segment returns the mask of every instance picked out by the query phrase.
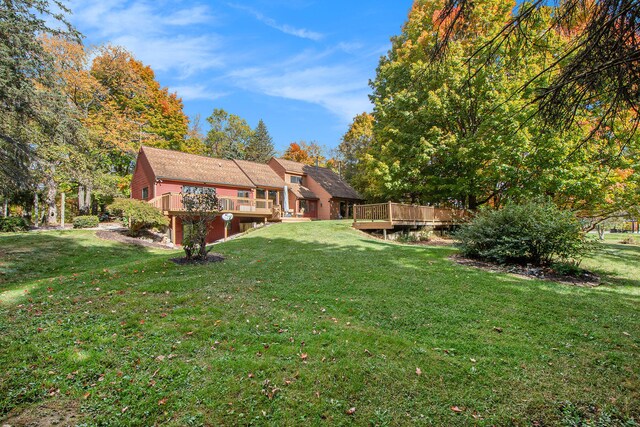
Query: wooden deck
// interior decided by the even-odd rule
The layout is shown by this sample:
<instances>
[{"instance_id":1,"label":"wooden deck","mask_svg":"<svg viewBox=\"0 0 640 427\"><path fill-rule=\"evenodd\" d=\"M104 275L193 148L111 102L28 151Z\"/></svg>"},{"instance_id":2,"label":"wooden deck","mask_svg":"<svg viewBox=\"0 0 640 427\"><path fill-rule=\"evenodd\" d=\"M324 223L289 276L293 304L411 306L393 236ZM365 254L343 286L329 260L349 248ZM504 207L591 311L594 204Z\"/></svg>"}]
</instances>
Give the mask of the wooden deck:
<instances>
[{"instance_id":1,"label":"wooden deck","mask_svg":"<svg viewBox=\"0 0 640 427\"><path fill-rule=\"evenodd\" d=\"M219 196L219 200L222 209L220 213L231 213L235 216L254 217L264 217L269 220L279 219L280 215L280 211L277 207L274 209L273 201L247 198ZM149 203L159 209L166 215L177 215L184 214L185 210L182 201L182 195L179 193L166 193L149 201Z\"/></svg>"},{"instance_id":2,"label":"wooden deck","mask_svg":"<svg viewBox=\"0 0 640 427\"><path fill-rule=\"evenodd\" d=\"M389 202L388 203L359 205L354 206L354 218L353 227L362 230L387 230L395 228L397 226L443 226L452 225L461 222L464 218L468 216L468 212L463 210L442 208L437 208L430 206L409 205Z\"/></svg>"}]
</instances>

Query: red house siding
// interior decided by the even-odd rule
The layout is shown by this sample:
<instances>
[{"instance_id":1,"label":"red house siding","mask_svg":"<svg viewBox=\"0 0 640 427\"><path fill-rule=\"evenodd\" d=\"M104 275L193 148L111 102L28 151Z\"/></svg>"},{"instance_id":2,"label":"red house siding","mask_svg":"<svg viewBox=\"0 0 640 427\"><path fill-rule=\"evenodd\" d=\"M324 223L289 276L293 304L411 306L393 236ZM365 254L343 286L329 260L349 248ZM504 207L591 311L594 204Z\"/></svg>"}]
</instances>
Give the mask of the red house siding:
<instances>
[{"instance_id":1,"label":"red house siding","mask_svg":"<svg viewBox=\"0 0 640 427\"><path fill-rule=\"evenodd\" d=\"M275 159L276 158L271 158L268 164L283 180L285 179L285 175L286 171Z\"/></svg>"},{"instance_id":2,"label":"red house siding","mask_svg":"<svg viewBox=\"0 0 640 427\"><path fill-rule=\"evenodd\" d=\"M224 222L220 216L217 216L213 222L207 235L206 243L211 243L224 238ZM177 217L176 220L176 244L181 245L183 240L183 224L181 218ZM239 233L240 231L240 223L241 221L239 217L235 217L231 222L231 226L228 231L228 236Z\"/></svg>"},{"instance_id":3,"label":"red house siding","mask_svg":"<svg viewBox=\"0 0 640 427\"><path fill-rule=\"evenodd\" d=\"M156 183L156 195L160 195L168 193L180 193L183 186L198 186L212 188L216 188L216 194L221 197L225 196L230 197L238 197L237 190L246 191L250 191L250 197L254 199L255 192L250 188L231 187L207 184L166 180L161 180Z\"/></svg>"},{"instance_id":4,"label":"red house siding","mask_svg":"<svg viewBox=\"0 0 640 427\"><path fill-rule=\"evenodd\" d=\"M155 197L156 194L162 194L160 193L154 193L154 188L155 176L151 167L143 151L140 151L130 186L132 198L142 200L149 200ZM148 198L144 199L142 196L142 190L146 187L149 189Z\"/></svg>"}]
</instances>

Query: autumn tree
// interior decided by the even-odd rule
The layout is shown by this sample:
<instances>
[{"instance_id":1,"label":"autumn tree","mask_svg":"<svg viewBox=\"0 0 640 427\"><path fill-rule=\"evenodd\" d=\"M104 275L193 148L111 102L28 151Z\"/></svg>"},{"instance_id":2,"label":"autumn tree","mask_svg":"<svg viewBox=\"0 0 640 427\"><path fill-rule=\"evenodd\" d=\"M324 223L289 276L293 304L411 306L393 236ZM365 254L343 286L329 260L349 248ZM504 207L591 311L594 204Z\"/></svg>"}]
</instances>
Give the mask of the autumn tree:
<instances>
[{"instance_id":1,"label":"autumn tree","mask_svg":"<svg viewBox=\"0 0 640 427\"><path fill-rule=\"evenodd\" d=\"M375 121L373 142L366 165L372 184L366 193L375 197L424 203L452 201L473 208L492 200L497 201L504 190L505 183L514 184L512 175L522 169L522 161L530 161L521 154L532 151L530 134L534 131L531 126L520 127L529 112L525 95L508 98L511 89L535 70L522 59L518 67L505 69L498 57L518 59L516 52L505 48L498 53L491 67L485 67L482 61L467 61L473 51L497 32L510 15L513 3L505 0L486 0L475 9L475 13L456 34L455 49L440 63L429 62L429 52L425 49L438 35L438 10L443 4L436 0L416 1L400 36L395 38L389 55L381 59L376 78L372 83ZM528 63L543 62L543 53L537 58L526 58ZM541 40L540 44L549 43L553 40Z\"/></svg>"},{"instance_id":2,"label":"autumn tree","mask_svg":"<svg viewBox=\"0 0 640 427\"><path fill-rule=\"evenodd\" d=\"M208 146L207 155L213 157L229 159L245 159L245 150L253 133L246 120L236 115L228 113L223 109L214 109L213 113L206 120L211 126L204 143Z\"/></svg>"},{"instance_id":3,"label":"autumn tree","mask_svg":"<svg viewBox=\"0 0 640 427\"><path fill-rule=\"evenodd\" d=\"M53 69L60 92L81 127L78 132L78 138L73 150L68 150L63 155L69 165L65 174L65 181L76 183L78 190L78 209L81 214L86 215L90 213L92 193L103 174L107 173L103 165L105 159L104 148L100 135L104 131L101 127L94 125L93 119L98 115L104 113L103 103L106 97L106 91L98 81L89 72L89 68L91 53L78 41L73 41L58 37L43 36L41 40L47 52L56 58L53 64ZM55 207L55 192L47 193L51 204ZM49 154L49 158L54 155L56 150L50 147L46 150L40 150ZM52 186L54 182L49 180L48 188ZM61 145L58 151L65 152ZM61 177L55 180L61 182Z\"/></svg>"},{"instance_id":4,"label":"autumn tree","mask_svg":"<svg viewBox=\"0 0 640 427\"><path fill-rule=\"evenodd\" d=\"M560 31L548 31L555 12L552 8L534 9L535 18L519 30L522 36L479 55L477 50L494 40L526 3L514 10L512 2L499 0L475 1L474 6L456 26L443 25L441 19L444 2L433 0L416 1L401 35L394 38L392 50L381 61L373 84L374 121L373 142L363 161L370 185L367 194L381 198L426 203L449 203L472 208L489 203L497 208L507 200L525 200L540 194L551 196L558 205L591 216L606 215L607 203L613 211L620 211L636 200L637 173L633 166L638 154L638 139L634 135L633 115L618 114L616 121L604 127L600 119L602 110L610 106L606 98L585 107L576 104L575 123L568 127L550 128L538 113L537 98L539 89L550 82L551 76L541 77L549 62L565 49L570 40ZM444 36L449 38L447 53L443 58L433 59L430 47ZM536 84L527 85L535 77Z\"/></svg>"},{"instance_id":5,"label":"autumn tree","mask_svg":"<svg viewBox=\"0 0 640 427\"><path fill-rule=\"evenodd\" d=\"M99 130L103 145L111 148L110 159L112 169L122 176L130 173L132 164L139 147L144 144L160 148L182 150L188 130L188 119L184 113L181 99L164 88L156 81L154 72L135 58L122 47L108 45L99 48L91 65L91 75L97 80L104 90L105 94L99 110L91 119L91 126Z\"/></svg>"},{"instance_id":6,"label":"autumn tree","mask_svg":"<svg viewBox=\"0 0 640 427\"><path fill-rule=\"evenodd\" d=\"M366 154L372 145L373 139L373 133L374 117L368 113L362 113L355 117L348 130L343 136L338 149L340 165L340 170L344 178L355 188L364 194L369 186L365 183L366 175L363 162Z\"/></svg>"},{"instance_id":7,"label":"autumn tree","mask_svg":"<svg viewBox=\"0 0 640 427\"><path fill-rule=\"evenodd\" d=\"M263 120L261 118L258 124L253 131L245 150L245 160L256 161L254 162L264 163L268 162L270 158L275 155L275 151L272 139Z\"/></svg>"},{"instance_id":8,"label":"autumn tree","mask_svg":"<svg viewBox=\"0 0 640 427\"><path fill-rule=\"evenodd\" d=\"M189 129L185 140L182 146L181 151L188 153L199 155L205 155L207 151L207 147L205 143L205 136L202 131L201 118L200 114L196 114L189 124Z\"/></svg>"},{"instance_id":9,"label":"autumn tree","mask_svg":"<svg viewBox=\"0 0 640 427\"><path fill-rule=\"evenodd\" d=\"M325 166L326 158L324 155L324 148L314 141L309 142L303 141L298 142L291 142L283 154L282 158L310 165L315 165L316 161L320 165Z\"/></svg>"},{"instance_id":10,"label":"autumn tree","mask_svg":"<svg viewBox=\"0 0 640 427\"><path fill-rule=\"evenodd\" d=\"M154 71L150 67L131 57L129 62L134 72L144 84L144 96L134 97L130 106L142 122L142 131L151 137L145 143L156 147L177 150L181 150L188 132L189 121L183 110L182 100L174 93L170 93L168 89L162 87L156 79Z\"/></svg>"}]
</instances>

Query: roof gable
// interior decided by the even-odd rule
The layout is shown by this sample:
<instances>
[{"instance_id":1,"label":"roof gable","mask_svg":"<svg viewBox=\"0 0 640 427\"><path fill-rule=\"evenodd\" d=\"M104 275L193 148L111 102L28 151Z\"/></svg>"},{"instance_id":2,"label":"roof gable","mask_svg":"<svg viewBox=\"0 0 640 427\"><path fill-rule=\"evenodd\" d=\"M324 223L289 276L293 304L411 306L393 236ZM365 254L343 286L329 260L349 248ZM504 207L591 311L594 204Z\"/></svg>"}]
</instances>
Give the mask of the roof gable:
<instances>
[{"instance_id":1,"label":"roof gable","mask_svg":"<svg viewBox=\"0 0 640 427\"><path fill-rule=\"evenodd\" d=\"M254 188L253 183L233 160L220 159L174 151L144 146L140 149L144 154L157 179L184 181L199 183L227 185Z\"/></svg>"},{"instance_id":2,"label":"roof gable","mask_svg":"<svg viewBox=\"0 0 640 427\"><path fill-rule=\"evenodd\" d=\"M280 158L275 158L274 156L274 160L280 164L284 168L287 173L301 174L305 174L303 169L306 165L302 163L297 162Z\"/></svg>"}]
</instances>

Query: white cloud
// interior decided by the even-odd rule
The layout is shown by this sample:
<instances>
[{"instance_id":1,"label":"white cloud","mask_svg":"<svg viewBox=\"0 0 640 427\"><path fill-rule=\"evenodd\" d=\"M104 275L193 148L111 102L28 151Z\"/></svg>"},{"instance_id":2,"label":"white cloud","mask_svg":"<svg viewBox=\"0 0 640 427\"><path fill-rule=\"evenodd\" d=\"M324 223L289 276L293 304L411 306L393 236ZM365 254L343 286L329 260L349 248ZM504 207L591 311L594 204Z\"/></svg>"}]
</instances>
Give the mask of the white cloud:
<instances>
[{"instance_id":1,"label":"white cloud","mask_svg":"<svg viewBox=\"0 0 640 427\"><path fill-rule=\"evenodd\" d=\"M124 46L132 52L139 59L144 63L149 65L156 71L167 71L176 70L181 74L176 77L186 78L197 72L224 66L221 54L217 52L218 42L215 37L209 36L187 37L188 36L143 38L137 36L127 35L112 39L114 44Z\"/></svg>"},{"instance_id":2,"label":"white cloud","mask_svg":"<svg viewBox=\"0 0 640 427\"><path fill-rule=\"evenodd\" d=\"M347 123L356 115L372 108L367 96L369 92L366 78L351 67L339 65L337 66L313 66L298 70L284 70L257 68L248 68L231 73L231 77L235 80L238 85L248 90L258 91L268 95L312 103L320 105L333 113Z\"/></svg>"},{"instance_id":3,"label":"white cloud","mask_svg":"<svg viewBox=\"0 0 640 427\"><path fill-rule=\"evenodd\" d=\"M197 100L214 100L229 95L225 92L214 92L209 89L204 85L197 84L195 85L176 86L170 88L170 91L176 92L179 97L186 101Z\"/></svg>"},{"instance_id":4,"label":"white cloud","mask_svg":"<svg viewBox=\"0 0 640 427\"><path fill-rule=\"evenodd\" d=\"M318 41L325 37L323 34L302 28L297 28L287 24L280 24L273 19L252 8L245 6L234 4L230 4L231 7L248 12L261 22L273 28L286 34L301 38Z\"/></svg>"},{"instance_id":5,"label":"white cloud","mask_svg":"<svg viewBox=\"0 0 640 427\"><path fill-rule=\"evenodd\" d=\"M110 0L97 2L74 1L71 6L75 20L97 31L103 37L108 37L123 34L135 33L148 35L153 34L160 34L164 32L166 26L183 27L210 22L216 20L206 6L196 6L180 9L167 13L160 13L154 4L138 0L131 2L123 0Z\"/></svg>"},{"instance_id":6,"label":"white cloud","mask_svg":"<svg viewBox=\"0 0 640 427\"><path fill-rule=\"evenodd\" d=\"M174 36L176 28L193 29L198 24L209 23L215 20L207 6L194 6L175 10L163 14L160 5L140 0L131 1L117 0L90 2L76 0L70 5L74 13L72 18L78 25L82 31L90 31L93 36L127 48L139 59L157 71L177 71L180 78L185 78L196 72L221 67L224 63L220 49L221 42L216 35L194 35L186 30L178 36Z\"/></svg>"}]
</instances>

